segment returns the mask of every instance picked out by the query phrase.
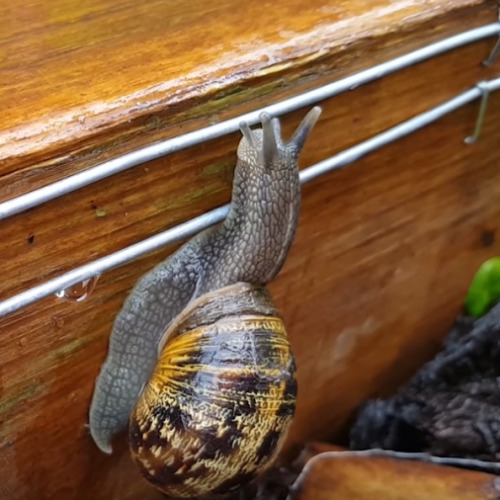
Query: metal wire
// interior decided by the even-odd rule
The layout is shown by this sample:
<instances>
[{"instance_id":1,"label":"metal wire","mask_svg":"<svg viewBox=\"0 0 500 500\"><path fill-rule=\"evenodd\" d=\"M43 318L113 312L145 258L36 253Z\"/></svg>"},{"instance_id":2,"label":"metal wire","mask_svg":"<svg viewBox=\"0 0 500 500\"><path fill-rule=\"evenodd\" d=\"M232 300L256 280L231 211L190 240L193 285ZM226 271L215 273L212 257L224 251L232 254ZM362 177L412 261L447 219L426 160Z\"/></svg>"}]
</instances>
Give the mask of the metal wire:
<instances>
[{"instance_id":1,"label":"metal wire","mask_svg":"<svg viewBox=\"0 0 500 500\"><path fill-rule=\"evenodd\" d=\"M491 66L498 58L500 54L500 35L499 33L499 37L489 56L486 60L483 61L483 65L487 67ZM497 1L497 7L498 19L500 22L500 0Z\"/></svg>"},{"instance_id":2,"label":"metal wire","mask_svg":"<svg viewBox=\"0 0 500 500\"><path fill-rule=\"evenodd\" d=\"M126 248L75 269L49 281L18 294L10 298L0 302L0 317L4 316L55 293L131 261L145 254L190 236L223 220L228 213L229 205L225 205ZM500 78L482 83L433 108L348 149L328 159L302 170L300 174L301 183L305 184L320 176L349 164L378 149L418 130L482 96L482 89L486 89L490 92L500 89Z\"/></svg>"},{"instance_id":3,"label":"metal wire","mask_svg":"<svg viewBox=\"0 0 500 500\"><path fill-rule=\"evenodd\" d=\"M487 109L489 98L490 89L487 85L483 85L483 82L481 82L476 85L482 94L481 100L480 107L476 121L476 123L473 134L465 138L464 142L469 145L475 143L479 139L481 132Z\"/></svg>"},{"instance_id":4,"label":"metal wire","mask_svg":"<svg viewBox=\"0 0 500 500\"><path fill-rule=\"evenodd\" d=\"M191 132L156 143L108 161L66 178L7 201L0 203L0 220L24 211L120 172L140 164L213 139L237 131L242 120L252 125L258 123L259 114L265 109L259 109L252 112ZM432 44L332 83L276 103L264 108L272 115L279 116L313 104L343 92L357 87L456 48L496 35L500 36L500 21L482 27L467 31Z\"/></svg>"}]
</instances>

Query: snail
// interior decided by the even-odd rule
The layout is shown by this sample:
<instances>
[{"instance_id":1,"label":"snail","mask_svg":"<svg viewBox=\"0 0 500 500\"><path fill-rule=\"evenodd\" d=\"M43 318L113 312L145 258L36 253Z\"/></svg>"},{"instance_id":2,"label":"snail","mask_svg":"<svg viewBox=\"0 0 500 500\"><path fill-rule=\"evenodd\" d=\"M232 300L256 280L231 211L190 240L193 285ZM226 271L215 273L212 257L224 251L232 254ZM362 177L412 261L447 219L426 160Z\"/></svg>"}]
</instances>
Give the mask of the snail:
<instances>
[{"instance_id":1,"label":"snail","mask_svg":"<svg viewBox=\"0 0 500 500\"><path fill-rule=\"evenodd\" d=\"M242 137L238 147L230 211L223 222L200 233L138 281L114 321L107 357L98 375L89 413L90 433L97 446L105 453L112 453L111 439L128 425L130 451L141 472L156 488L173 497L186 498L221 496L254 479L270 466L278 454L293 417L297 390L294 361L281 316L276 310L266 286L280 271L295 235L300 206L300 189L298 157L321 112L318 106L310 110L288 142L282 141L280 121L266 113L260 114L261 128L253 130L244 121L240 125Z\"/></svg>"}]
</instances>

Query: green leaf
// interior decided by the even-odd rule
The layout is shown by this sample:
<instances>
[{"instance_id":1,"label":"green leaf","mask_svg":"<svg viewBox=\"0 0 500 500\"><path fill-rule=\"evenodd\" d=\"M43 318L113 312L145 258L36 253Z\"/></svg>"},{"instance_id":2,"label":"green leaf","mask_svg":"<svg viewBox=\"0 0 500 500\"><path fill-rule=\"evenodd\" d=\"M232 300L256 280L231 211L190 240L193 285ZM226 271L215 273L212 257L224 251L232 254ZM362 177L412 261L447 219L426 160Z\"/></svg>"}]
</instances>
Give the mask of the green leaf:
<instances>
[{"instance_id":1,"label":"green leaf","mask_svg":"<svg viewBox=\"0 0 500 500\"><path fill-rule=\"evenodd\" d=\"M473 317L477 318L483 316L500 298L500 257L494 257L484 262L480 267L474 276L466 296L465 305L467 313Z\"/></svg>"}]
</instances>

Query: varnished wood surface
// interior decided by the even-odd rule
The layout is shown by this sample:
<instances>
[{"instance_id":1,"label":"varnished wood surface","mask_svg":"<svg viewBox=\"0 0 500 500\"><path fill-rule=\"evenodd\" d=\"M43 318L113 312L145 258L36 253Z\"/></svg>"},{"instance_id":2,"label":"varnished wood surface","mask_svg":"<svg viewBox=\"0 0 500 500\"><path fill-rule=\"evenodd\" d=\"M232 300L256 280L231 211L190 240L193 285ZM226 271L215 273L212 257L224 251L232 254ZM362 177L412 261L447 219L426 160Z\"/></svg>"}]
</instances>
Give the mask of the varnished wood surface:
<instances>
[{"instance_id":1,"label":"varnished wood surface","mask_svg":"<svg viewBox=\"0 0 500 500\"><path fill-rule=\"evenodd\" d=\"M0 5L0 108L3 114L0 129L0 200L4 200L108 158L167 136L172 136L255 106L372 65L442 37L495 20L494 0L427 0L423 7L420 2L383 0L330 2L323 0L304 2L300 0L237 3L233 0L190 2L186 0L156 0L142 4L133 1L91 0L83 5L73 0L32 0L20 7L7 1Z\"/></svg>"},{"instance_id":2,"label":"varnished wood surface","mask_svg":"<svg viewBox=\"0 0 500 500\"><path fill-rule=\"evenodd\" d=\"M456 500L494 500L498 498L499 492L498 479L495 475L417 461L396 459L391 457L365 457L339 453L330 453L326 452L316 456L307 464L295 485L289 500L371 500L375 499L394 500Z\"/></svg>"},{"instance_id":3,"label":"varnished wood surface","mask_svg":"<svg viewBox=\"0 0 500 500\"><path fill-rule=\"evenodd\" d=\"M115 3L110 0L81 7L64 2L35 2L23 7L0 5L0 19L9 21L0 32L0 108L4 112L0 134L0 199L6 199L132 149L265 104L388 59L451 34L496 21L496 2L480 0L411 2L342 2L274 2L270 8L253 3L237 9L229 2L205 2L194 11L190 2ZM288 449L308 439L338 434L361 399L391 389L433 353L462 302L471 275L482 260L498 253L497 233L500 228L499 129L500 97L492 94L481 141L469 148L462 143L474 126L479 103L471 104L429 127L305 187L299 233L283 271L270 288L286 320L299 371L299 406ZM153 499L159 496L143 483L130 463L123 440L112 457L103 456L93 444L85 426L94 380L105 354L111 323L126 294L142 274L175 249L170 247L103 275L88 300L75 304L51 297L0 320L0 499ZM2 238L1 299L90 261L110 253L228 201L238 135L233 135L135 168L0 223ZM498 75L498 64L488 70L479 64L489 53L495 40L481 41L323 102L324 113L302 157L302 166L312 164L451 97L481 80ZM286 118L285 127L289 132L303 115L305 109Z\"/></svg>"}]
</instances>

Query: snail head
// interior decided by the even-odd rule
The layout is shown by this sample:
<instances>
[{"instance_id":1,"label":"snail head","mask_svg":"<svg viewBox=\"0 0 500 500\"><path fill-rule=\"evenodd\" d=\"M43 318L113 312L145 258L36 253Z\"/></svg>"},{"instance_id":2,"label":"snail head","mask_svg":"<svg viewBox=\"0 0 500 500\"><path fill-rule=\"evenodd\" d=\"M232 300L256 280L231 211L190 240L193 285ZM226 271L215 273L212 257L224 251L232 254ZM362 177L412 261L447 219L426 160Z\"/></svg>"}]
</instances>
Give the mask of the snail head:
<instances>
[{"instance_id":1,"label":"snail head","mask_svg":"<svg viewBox=\"0 0 500 500\"><path fill-rule=\"evenodd\" d=\"M252 130L246 122L240 122L240 129L243 136L239 144L237 152L239 160L256 167L261 165L265 168L271 168L276 169L285 168L290 164L295 164L308 136L318 119L321 113L321 108L316 106L306 115L288 142L284 141L281 136L281 129L280 120L263 111L260 115L261 128Z\"/></svg>"}]
</instances>

